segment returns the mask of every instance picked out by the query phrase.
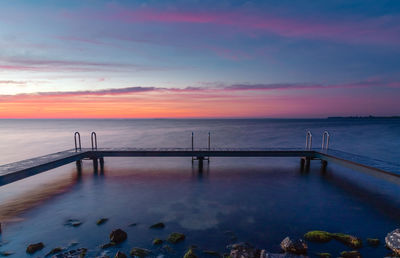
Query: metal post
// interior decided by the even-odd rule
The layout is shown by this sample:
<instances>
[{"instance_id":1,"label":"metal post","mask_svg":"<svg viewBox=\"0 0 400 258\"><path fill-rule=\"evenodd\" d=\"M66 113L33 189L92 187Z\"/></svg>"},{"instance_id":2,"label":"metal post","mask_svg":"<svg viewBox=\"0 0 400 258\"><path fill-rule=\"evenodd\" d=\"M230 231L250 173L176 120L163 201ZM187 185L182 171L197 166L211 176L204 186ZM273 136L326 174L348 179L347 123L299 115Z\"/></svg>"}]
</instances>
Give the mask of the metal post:
<instances>
[{"instance_id":1,"label":"metal post","mask_svg":"<svg viewBox=\"0 0 400 258\"><path fill-rule=\"evenodd\" d=\"M307 131L306 136L306 144L305 148L309 150L312 148L312 135L310 131Z\"/></svg>"},{"instance_id":2,"label":"metal post","mask_svg":"<svg viewBox=\"0 0 400 258\"><path fill-rule=\"evenodd\" d=\"M211 145L211 135L209 131L208 133L208 152L210 152L211 148L210 149ZM207 159L209 163L210 160L210 156L209 155Z\"/></svg>"},{"instance_id":3,"label":"metal post","mask_svg":"<svg viewBox=\"0 0 400 258\"><path fill-rule=\"evenodd\" d=\"M192 155L192 163L194 160L194 155L193 157L194 147L194 132L192 132L191 137L191 141Z\"/></svg>"},{"instance_id":4,"label":"metal post","mask_svg":"<svg viewBox=\"0 0 400 258\"><path fill-rule=\"evenodd\" d=\"M330 136L328 132L329 131L324 131L322 138L322 144L321 149L323 150L325 150L323 149L328 150L329 144L329 140Z\"/></svg>"}]
</instances>

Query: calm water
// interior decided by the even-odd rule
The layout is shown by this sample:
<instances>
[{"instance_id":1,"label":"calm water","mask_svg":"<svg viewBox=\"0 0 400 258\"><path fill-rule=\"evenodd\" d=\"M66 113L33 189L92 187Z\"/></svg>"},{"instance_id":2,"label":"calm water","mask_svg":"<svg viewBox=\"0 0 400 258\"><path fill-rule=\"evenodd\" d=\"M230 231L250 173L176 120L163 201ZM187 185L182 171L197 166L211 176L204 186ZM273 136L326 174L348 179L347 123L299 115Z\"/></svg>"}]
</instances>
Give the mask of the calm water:
<instances>
[{"instance_id":1,"label":"calm water","mask_svg":"<svg viewBox=\"0 0 400 258\"><path fill-rule=\"evenodd\" d=\"M159 248L153 247L151 241L156 237L164 239L171 231L186 233L186 241L172 246L175 251L167 256L180 258L189 245L198 245L198 256L202 256L201 250L209 249L224 253L228 251L224 247L231 243L244 241L273 252L279 252L279 244L285 236L300 237L307 231L316 229L353 234L362 238L377 237L383 241L386 234L400 225L400 190L399 186L329 163L327 174L320 173L318 161L312 162L310 174L299 173L299 159L253 158L214 158L201 175L187 158L107 158L104 173L94 174L90 160L83 163L83 174L78 175L74 163L0 188L0 219L3 223L3 233L0 237L0 251L13 251L15 257L24 257L27 244L42 241L46 247L34 257L43 256L51 249L58 246L67 248L73 241L80 244L70 248L89 247L89 258L106 252L110 257L118 250L129 251L133 246L151 249L155 255L160 254ZM311 130L314 137L314 146L319 146L323 130L328 130L331 135L331 148L356 153L399 164L400 150L400 120L143 120L0 120L0 164L7 163L66 149L73 148L73 131L80 131L84 146L89 147L90 131L97 131L99 147L190 147L190 133L195 131L195 146L204 148L207 143L207 132L212 131L212 147L304 147L305 131ZM123 228L128 234L128 240L120 246L104 250L98 247L108 241L108 235L114 228ZM349 249L343 245L333 241L326 244L309 244L310 256L314 257L316 252L331 252L334 258L341 251ZM363 247L361 251L364 257L383 257L387 252L382 243L379 248ZM78 219L84 223L78 228L64 226L67 219ZM167 228L160 230L150 230L148 226L159 221L165 222ZM97 227L96 222L101 217L110 218L106 224ZM132 223L138 223L133 227L128 227Z\"/></svg>"}]
</instances>

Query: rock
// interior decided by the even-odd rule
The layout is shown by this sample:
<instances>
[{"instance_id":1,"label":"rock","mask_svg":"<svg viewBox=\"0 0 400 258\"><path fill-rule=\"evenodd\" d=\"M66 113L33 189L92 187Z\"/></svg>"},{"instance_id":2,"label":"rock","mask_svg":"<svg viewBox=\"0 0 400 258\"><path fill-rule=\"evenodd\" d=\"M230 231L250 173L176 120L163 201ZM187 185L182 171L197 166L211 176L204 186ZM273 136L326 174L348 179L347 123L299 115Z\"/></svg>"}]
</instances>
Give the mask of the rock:
<instances>
[{"instance_id":1,"label":"rock","mask_svg":"<svg viewBox=\"0 0 400 258\"><path fill-rule=\"evenodd\" d=\"M344 251L340 253L341 257L346 258L361 258L361 254L357 251Z\"/></svg>"},{"instance_id":2,"label":"rock","mask_svg":"<svg viewBox=\"0 0 400 258\"><path fill-rule=\"evenodd\" d=\"M369 246L375 247L379 246L380 242L380 240L376 238L367 238L367 242Z\"/></svg>"},{"instance_id":3,"label":"rock","mask_svg":"<svg viewBox=\"0 0 400 258\"><path fill-rule=\"evenodd\" d=\"M57 248L53 248L50 252L45 255L47 256L54 255L54 254L62 252L64 249L60 247L55 247Z\"/></svg>"},{"instance_id":4,"label":"rock","mask_svg":"<svg viewBox=\"0 0 400 258\"><path fill-rule=\"evenodd\" d=\"M72 250L68 251L61 254L58 254L52 257L53 258L82 258L86 256L87 250L86 248L78 248L80 249Z\"/></svg>"},{"instance_id":5,"label":"rock","mask_svg":"<svg viewBox=\"0 0 400 258\"><path fill-rule=\"evenodd\" d=\"M5 257L15 254L12 252L0 251L0 255L1 257Z\"/></svg>"},{"instance_id":6,"label":"rock","mask_svg":"<svg viewBox=\"0 0 400 258\"><path fill-rule=\"evenodd\" d=\"M97 225L101 225L107 222L108 220L108 218L100 218L96 223Z\"/></svg>"},{"instance_id":7,"label":"rock","mask_svg":"<svg viewBox=\"0 0 400 258\"><path fill-rule=\"evenodd\" d=\"M222 257L221 256L218 252L210 250L203 250L203 253L207 255L218 257Z\"/></svg>"},{"instance_id":8,"label":"rock","mask_svg":"<svg viewBox=\"0 0 400 258\"><path fill-rule=\"evenodd\" d=\"M286 237L281 243L280 245L283 251L294 254L307 254L308 247L304 240L300 239L299 239L295 241L292 240L288 237Z\"/></svg>"},{"instance_id":9,"label":"rock","mask_svg":"<svg viewBox=\"0 0 400 258\"><path fill-rule=\"evenodd\" d=\"M137 226L137 223L132 223L127 226L131 227Z\"/></svg>"},{"instance_id":10,"label":"rock","mask_svg":"<svg viewBox=\"0 0 400 258\"><path fill-rule=\"evenodd\" d=\"M120 229L116 229L111 232L109 238L110 236L110 242L114 242L114 243L118 244L126 240L127 238L127 233L124 231Z\"/></svg>"},{"instance_id":11,"label":"rock","mask_svg":"<svg viewBox=\"0 0 400 258\"><path fill-rule=\"evenodd\" d=\"M44 248L44 245L41 241L40 243L32 244L29 245L26 250L27 253L32 254Z\"/></svg>"},{"instance_id":12,"label":"rock","mask_svg":"<svg viewBox=\"0 0 400 258\"><path fill-rule=\"evenodd\" d=\"M197 258L196 254L195 254L193 249L191 248L184 254L184 258Z\"/></svg>"},{"instance_id":13,"label":"rock","mask_svg":"<svg viewBox=\"0 0 400 258\"><path fill-rule=\"evenodd\" d=\"M162 253L172 253L174 252L173 248L172 248L168 245L164 245L164 247L163 245L161 249L160 249Z\"/></svg>"},{"instance_id":14,"label":"rock","mask_svg":"<svg viewBox=\"0 0 400 258\"><path fill-rule=\"evenodd\" d=\"M127 254L126 256L123 252L118 251L114 257L115 258L127 258Z\"/></svg>"},{"instance_id":15,"label":"rock","mask_svg":"<svg viewBox=\"0 0 400 258\"><path fill-rule=\"evenodd\" d=\"M117 244L114 242L111 242L104 244L100 247L103 249L106 249L114 246Z\"/></svg>"},{"instance_id":16,"label":"rock","mask_svg":"<svg viewBox=\"0 0 400 258\"><path fill-rule=\"evenodd\" d=\"M165 227L165 224L161 222L159 222L150 226L151 229L161 229Z\"/></svg>"},{"instance_id":17,"label":"rock","mask_svg":"<svg viewBox=\"0 0 400 258\"><path fill-rule=\"evenodd\" d=\"M155 245L159 245L163 243L164 241L158 238L157 238L153 240L152 244Z\"/></svg>"},{"instance_id":18,"label":"rock","mask_svg":"<svg viewBox=\"0 0 400 258\"><path fill-rule=\"evenodd\" d=\"M332 238L352 248L358 249L362 247L362 243L361 239L351 235L339 233L332 233Z\"/></svg>"},{"instance_id":19,"label":"rock","mask_svg":"<svg viewBox=\"0 0 400 258\"><path fill-rule=\"evenodd\" d=\"M133 247L130 253L131 256L144 257L145 257L151 254L151 251L146 249L140 248L135 247L134 249Z\"/></svg>"},{"instance_id":20,"label":"rock","mask_svg":"<svg viewBox=\"0 0 400 258\"><path fill-rule=\"evenodd\" d=\"M317 253L316 255L320 258L331 258L332 257L330 253Z\"/></svg>"},{"instance_id":21,"label":"rock","mask_svg":"<svg viewBox=\"0 0 400 258\"><path fill-rule=\"evenodd\" d=\"M306 240L314 242L329 242L332 238L332 234L328 232L324 231L314 230L316 231L310 231L305 234L304 237Z\"/></svg>"},{"instance_id":22,"label":"rock","mask_svg":"<svg viewBox=\"0 0 400 258\"><path fill-rule=\"evenodd\" d=\"M0 222L0 235L2 232L2 224Z\"/></svg>"},{"instance_id":23,"label":"rock","mask_svg":"<svg viewBox=\"0 0 400 258\"><path fill-rule=\"evenodd\" d=\"M77 227L81 225L82 223L82 222L76 219L68 219L64 225L68 226Z\"/></svg>"},{"instance_id":24,"label":"rock","mask_svg":"<svg viewBox=\"0 0 400 258\"><path fill-rule=\"evenodd\" d=\"M385 238L385 242L387 247L392 250L395 254L400 256L400 228L398 228L391 232L387 234L387 235Z\"/></svg>"},{"instance_id":25,"label":"rock","mask_svg":"<svg viewBox=\"0 0 400 258\"><path fill-rule=\"evenodd\" d=\"M260 257L261 250L255 249L254 247L247 243L237 243L227 247L227 248L232 250L230 252L230 257L233 258L251 258Z\"/></svg>"},{"instance_id":26,"label":"rock","mask_svg":"<svg viewBox=\"0 0 400 258\"><path fill-rule=\"evenodd\" d=\"M182 241L185 239L185 235L181 233L174 232L172 233L168 236L167 241L174 244Z\"/></svg>"},{"instance_id":27,"label":"rock","mask_svg":"<svg viewBox=\"0 0 400 258\"><path fill-rule=\"evenodd\" d=\"M260 256L260 258L308 258L308 256L292 254L288 253L269 253L264 250L262 250Z\"/></svg>"}]
</instances>

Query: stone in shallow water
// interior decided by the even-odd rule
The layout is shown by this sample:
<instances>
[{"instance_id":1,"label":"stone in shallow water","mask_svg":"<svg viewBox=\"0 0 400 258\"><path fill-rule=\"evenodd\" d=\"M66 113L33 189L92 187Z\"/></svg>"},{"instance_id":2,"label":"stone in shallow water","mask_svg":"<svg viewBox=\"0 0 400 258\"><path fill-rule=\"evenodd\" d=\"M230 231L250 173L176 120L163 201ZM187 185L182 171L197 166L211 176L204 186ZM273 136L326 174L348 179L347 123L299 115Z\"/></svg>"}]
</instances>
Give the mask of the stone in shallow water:
<instances>
[{"instance_id":1,"label":"stone in shallow water","mask_svg":"<svg viewBox=\"0 0 400 258\"><path fill-rule=\"evenodd\" d=\"M84 248L80 248L75 250L70 250L70 251L55 255L51 258L80 258L85 257L87 251L88 250Z\"/></svg>"},{"instance_id":2,"label":"stone in shallow water","mask_svg":"<svg viewBox=\"0 0 400 258\"><path fill-rule=\"evenodd\" d=\"M283 251L294 254L307 254L308 247L304 240L300 239L294 241L288 237L286 237L281 243L280 245Z\"/></svg>"},{"instance_id":3,"label":"stone in shallow water","mask_svg":"<svg viewBox=\"0 0 400 258\"><path fill-rule=\"evenodd\" d=\"M0 257L5 257L15 254L13 252L1 251L0 252Z\"/></svg>"},{"instance_id":4,"label":"stone in shallow water","mask_svg":"<svg viewBox=\"0 0 400 258\"><path fill-rule=\"evenodd\" d=\"M97 225L101 225L107 222L108 220L108 218L103 218L99 219L96 223Z\"/></svg>"},{"instance_id":5,"label":"stone in shallow water","mask_svg":"<svg viewBox=\"0 0 400 258\"><path fill-rule=\"evenodd\" d=\"M197 256L192 248L191 248L185 253L184 258L197 258Z\"/></svg>"},{"instance_id":6,"label":"stone in shallow water","mask_svg":"<svg viewBox=\"0 0 400 258\"><path fill-rule=\"evenodd\" d=\"M173 244L183 241L185 239L185 235L181 233L174 232L172 233L168 236L167 241L171 243L175 243Z\"/></svg>"},{"instance_id":7,"label":"stone in shallow water","mask_svg":"<svg viewBox=\"0 0 400 258\"><path fill-rule=\"evenodd\" d=\"M63 250L63 248L59 247L55 247L57 248L53 248L50 252L45 255L48 256L64 251Z\"/></svg>"},{"instance_id":8,"label":"stone in shallow water","mask_svg":"<svg viewBox=\"0 0 400 258\"><path fill-rule=\"evenodd\" d=\"M132 248L130 254L132 256L136 256L141 258L144 257L149 256L151 253L151 251L143 248L139 248L135 247L136 248Z\"/></svg>"},{"instance_id":9,"label":"stone in shallow water","mask_svg":"<svg viewBox=\"0 0 400 258\"><path fill-rule=\"evenodd\" d=\"M387 235L385 238L386 246L393 251L396 255L400 255L400 228L398 228L391 232L387 234Z\"/></svg>"},{"instance_id":10,"label":"stone in shallow water","mask_svg":"<svg viewBox=\"0 0 400 258\"><path fill-rule=\"evenodd\" d=\"M69 226L75 227L79 227L82 223L82 222L76 219L68 219L64 225Z\"/></svg>"},{"instance_id":11,"label":"stone in shallow water","mask_svg":"<svg viewBox=\"0 0 400 258\"><path fill-rule=\"evenodd\" d=\"M109 238L110 236L110 242L113 242L117 244L122 242L126 240L127 238L127 233L124 231L120 229L116 229L111 232Z\"/></svg>"},{"instance_id":12,"label":"stone in shallow water","mask_svg":"<svg viewBox=\"0 0 400 258\"><path fill-rule=\"evenodd\" d=\"M159 222L150 226L151 229L161 229L165 227L165 224L161 222Z\"/></svg>"},{"instance_id":13,"label":"stone in shallow water","mask_svg":"<svg viewBox=\"0 0 400 258\"><path fill-rule=\"evenodd\" d=\"M356 248L357 249L362 247L362 241L361 239L351 235L339 233L332 233L332 238L352 248Z\"/></svg>"},{"instance_id":14,"label":"stone in shallow water","mask_svg":"<svg viewBox=\"0 0 400 258\"><path fill-rule=\"evenodd\" d=\"M126 256L123 252L119 251L118 251L115 256L114 258L127 258L127 254Z\"/></svg>"},{"instance_id":15,"label":"stone in shallow water","mask_svg":"<svg viewBox=\"0 0 400 258\"><path fill-rule=\"evenodd\" d=\"M32 254L44 248L44 245L41 241L40 243L32 244L29 245L26 250L27 253Z\"/></svg>"},{"instance_id":16,"label":"stone in shallow water","mask_svg":"<svg viewBox=\"0 0 400 258\"><path fill-rule=\"evenodd\" d=\"M159 245L163 243L164 241L158 238L157 238L153 240L152 244L155 245Z\"/></svg>"},{"instance_id":17,"label":"stone in shallow water","mask_svg":"<svg viewBox=\"0 0 400 258\"><path fill-rule=\"evenodd\" d=\"M340 253L341 257L346 258L361 258L361 254L357 251L344 251Z\"/></svg>"},{"instance_id":18,"label":"stone in shallow water","mask_svg":"<svg viewBox=\"0 0 400 258\"><path fill-rule=\"evenodd\" d=\"M380 242L380 240L376 238L368 238L367 241L368 245L374 247L375 247L379 246Z\"/></svg>"}]
</instances>

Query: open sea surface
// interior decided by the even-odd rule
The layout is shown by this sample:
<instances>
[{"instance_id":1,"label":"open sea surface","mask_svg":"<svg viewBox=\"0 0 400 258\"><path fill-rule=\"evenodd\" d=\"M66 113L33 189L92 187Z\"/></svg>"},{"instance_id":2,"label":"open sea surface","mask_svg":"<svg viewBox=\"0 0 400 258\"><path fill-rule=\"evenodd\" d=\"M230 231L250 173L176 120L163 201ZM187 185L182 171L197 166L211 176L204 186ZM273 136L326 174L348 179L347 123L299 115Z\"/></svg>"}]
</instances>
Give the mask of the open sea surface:
<instances>
[{"instance_id":1,"label":"open sea surface","mask_svg":"<svg viewBox=\"0 0 400 258\"><path fill-rule=\"evenodd\" d=\"M0 238L0 252L14 252L12 257L33 257L25 253L26 248L30 243L44 242L45 248L32 256L43 257L53 248L60 247L70 250L82 247L88 248L88 257L106 255L113 257L118 249L128 254L133 246L152 250L152 256L181 257L190 245L196 245L198 257L208 257L202 250L214 250L221 254L228 253L227 245L238 242L246 242L271 252L280 252L279 244L287 236L298 238L311 229L351 234L363 238L364 246L360 251L364 257L383 257L390 252L384 246L384 238L388 232L400 227L400 186L335 164L329 164L326 173L320 172L320 162L312 160L310 173L301 173L299 158L212 158L200 174L189 158L106 158L104 173L94 173L92 161L84 161L82 174L78 174L74 163L4 186L0 188L0 220L2 227ZM207 147L207 133L211 131L212 147L231 148L304 147L306 130L313 132L313 147L320 146L323 130L330 132L330 148L366 156L400 165L400 119L236 119L184 120L152 119L148 120L0 120L0 165L73 148L73 132L81 132L83 147L90 147L90 133L96 130L99 147L191 147L191 132L195 132L195 147ZM309 243L309 257L316 257L317 252L329 252L336 258L342 250L351 250L340 242L333 241L323 244ZM151 245L154 238L166 239L170 232L182 232L187 236L184 242L171 245L173 252L164 253L159 246ZM100 245L107 243L109 232L119 227L128 233L128 240L115 247L101 250ZM379 247L370 247L365 243L368 237L381 239ZM78 228L65 225L70 218L83 222ZM148 229L155 222L165 222L165 229ZM105 224L98 226L95 222L101 218L109 218Z\"/></svg>"}]
</instances>

